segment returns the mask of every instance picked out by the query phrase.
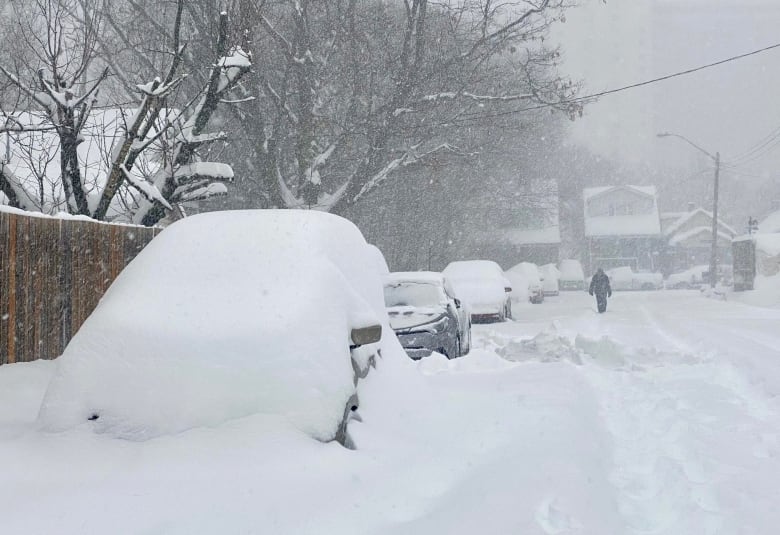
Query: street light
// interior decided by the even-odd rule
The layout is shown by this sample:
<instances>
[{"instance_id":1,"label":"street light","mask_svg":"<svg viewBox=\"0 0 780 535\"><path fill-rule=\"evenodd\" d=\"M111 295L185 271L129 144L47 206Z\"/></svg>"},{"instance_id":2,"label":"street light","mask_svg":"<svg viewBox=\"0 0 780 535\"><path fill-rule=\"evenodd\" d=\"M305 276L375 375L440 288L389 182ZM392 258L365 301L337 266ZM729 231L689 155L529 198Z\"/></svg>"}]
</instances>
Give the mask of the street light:
<instances>
[{"instance_id":1,"label":"street light","mask_svg":"<svg viewBox=\"0 0 780 535\"><path fill-rule=\"evenodd\" d=\"M717 272L717 242L718 220L718 204L719 182L720 156L718 151L714 156L693 142L681 135L669 132L657 133L657 137L675 137L684 141L709 157L715 164L715 169L713 193L712 224L712 244L709 271L710 271L710 286L714 287L716 282Z\"/></svg>"}]
</instances>

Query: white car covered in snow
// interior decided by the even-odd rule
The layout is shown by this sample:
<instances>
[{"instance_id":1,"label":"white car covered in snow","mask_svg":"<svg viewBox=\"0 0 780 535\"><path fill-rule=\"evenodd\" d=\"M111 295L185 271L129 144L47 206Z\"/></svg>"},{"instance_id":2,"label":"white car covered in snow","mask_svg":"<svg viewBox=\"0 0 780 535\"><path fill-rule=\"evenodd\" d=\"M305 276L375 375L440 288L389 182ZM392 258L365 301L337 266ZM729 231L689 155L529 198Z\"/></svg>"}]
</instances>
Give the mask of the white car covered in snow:
<instances>
[{"instance_id":1,"label":"white car covered in snow","mask_svg":"<svg viewBox=\"0 0 780 535\"><path fill-rule=\"evenodd\" d=\"M452 285L456 296L468 306L473 321L503 321L511 317L511 302L510 293L512 289L510 282L505 276L499 265L492 261L484 260L452 261L442 272Z\"/></svg>"},{"instance_id":2,"label":"white car covered in snow","mask_svg":"<svg viewBox=\"0 0 780 535\"><path fill-rule=\"evenodd\" d=\"M608 270L606 273L610 280L610 286L613 291L630 290L657 290L663 288L663 278L660 273L646 272L634 272L630 266L623 266Z\"/></svg>"},{"instance_id":3,"label":"white car covered in snow","mask_svg":"<svg viewBox=\"0 0 780 535\"><path fill-rule=\"evenodd\" d=\"M698 265L683 271L671 274L668 276L665 282L665 287L668 289L691 289L696 288L704 282L704 274L709 272L709 265Z\"/></svg>"},{"instance_id":4,"label":"white car covered in snow","mask_svg":"<svg viewBox=\"0 0 780 535\"><path fill-rule=\"evenodd\" d=\"M386 320L378 251L368 246L357 227L341 217L313 211L254 210L207 213L184 219L165 229L126 267L58 359L58 368L46 392L38 418L44 429L61 430L87 424L97 432L133 440L143 440L199 427L212 427L237 418L257 415L285 421L319 441L337 440L348 447L351 442L345 426L357 404L357 384L375 362L381 348L403 354Z\"/></svg>"},{"instance_id":5,"label":"white car covered in snow","mask_svg":"<svg viewBox=\"0 0 780 535\"><path fill-rule=\"evenodd\" d=\"M526 296L531 303L537 304L542 303L544 299L544 295L542 279L537 265L529 262L522 262L509 269L504 273L511 283L513 290L513 298L518 301L524 300Z\"/></svg>"},{"instance_id":6,"label":"white car covered in snow","mask_svg":"<svg viewBox=\"0 0 780 535\"><path fill-rule=\"evenodd\" d=\"M542 287L545 296L555 296L559 295L560 285L560 278L561 274L555 264L550 263L539 267L539 271L542 278Z\"/></svg>"},{"instance_id":7,"label":"white car covered in snow","mask_svg":"<svg viewBox=\"0 0 780 535\"><path fill-rule=\"evenodd\" d=\"M558 268L560 273L559 282L559 287L561 291L578 290L585 290L585 275L581 263L575 259L564 259L559 262Z\"/></svg>"}]
</instances>

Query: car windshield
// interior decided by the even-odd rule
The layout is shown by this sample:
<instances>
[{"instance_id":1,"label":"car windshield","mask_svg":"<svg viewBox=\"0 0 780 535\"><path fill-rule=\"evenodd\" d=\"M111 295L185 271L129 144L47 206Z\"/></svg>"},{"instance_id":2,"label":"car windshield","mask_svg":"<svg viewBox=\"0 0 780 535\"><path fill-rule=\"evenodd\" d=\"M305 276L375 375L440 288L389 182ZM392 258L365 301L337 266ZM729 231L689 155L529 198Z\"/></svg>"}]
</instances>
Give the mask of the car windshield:
<instances>
[{"instance_id":1,"label":"car windshield","mask_svg":"<svg viewBox=\"0 0 780 535\"><path fill-rule=\"evenodd\" d=\"M384 289L385 303L387 307L403 306L424 307L436 306L441 303L441 291L437 286L428 283L410 282L387 284Z\"/></svg>"}]
</instances>

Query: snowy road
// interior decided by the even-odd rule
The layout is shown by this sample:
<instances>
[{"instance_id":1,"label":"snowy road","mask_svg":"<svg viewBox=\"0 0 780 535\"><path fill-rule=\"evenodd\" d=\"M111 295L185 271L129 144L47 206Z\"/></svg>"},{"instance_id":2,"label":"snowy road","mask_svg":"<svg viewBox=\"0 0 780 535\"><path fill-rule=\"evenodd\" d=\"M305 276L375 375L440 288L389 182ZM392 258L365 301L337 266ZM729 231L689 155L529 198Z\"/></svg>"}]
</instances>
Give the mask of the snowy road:
<instances>
[{"instance_id":1,"label":"snowy road","mask_svg":"<svg viewBox=\"0 0 780 535\"><path fill-rule=\"evenodd\" d=\"M5 534L145 533L468 534L572 534L589 535L680 534L771 535L780 523L780 327L780 311L702 298L697 292L616 293L605 315L595 313L595 302L584 293L569 293L515 309L516 322L476 326L473 354L455 361L433 358L418 362L384 363L369 380L361 399L364 422L353 424L358 451L314 443L302 434L259 417L244 418L216 428L198 429L141 443L114 440L83 428L60 434L40 433L34 423L37 406L52 368L51 362L0 367L0 531Z\"/></svg>"},{"instance_id":2,"label":"snowy road","mask_svg":"<svg viewBox=\"0 0 780 535\"><path fill-rule=\"evenodd\" d=\"M780 472L779 424L777 395L780 389L780 312L702 298L697 292L616 293L606 316L595 315L590 297L582 295L568 295L540 311L540 318L500 327L501 336L531 335L551 324L584 352L583 374L598 394L601 415L614 447L610 480L615 487L625 533L773 533L780 520L780 492L776 483Z\"/></svg>"}]
</instances>

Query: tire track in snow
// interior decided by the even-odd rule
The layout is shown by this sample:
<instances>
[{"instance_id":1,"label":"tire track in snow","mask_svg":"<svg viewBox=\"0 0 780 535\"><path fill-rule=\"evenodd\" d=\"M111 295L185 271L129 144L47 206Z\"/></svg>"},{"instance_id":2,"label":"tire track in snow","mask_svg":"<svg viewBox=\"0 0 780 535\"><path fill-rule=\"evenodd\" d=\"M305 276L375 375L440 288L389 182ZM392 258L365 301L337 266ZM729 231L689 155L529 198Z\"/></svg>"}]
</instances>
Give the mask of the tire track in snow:
<instances>
[{"instance_id":1,"label":"tire track in snow","mask_svg":"<svg viewBox=\"0 0 780 535\"><path fill-rule=\"evenodd\" d=\"M765 383L780 385L780 375L772 372L780 367L780 337L773 347L772 319L745 307L723 305L695 296L657 294L621 296L605 315L597 315L573 299L566 316L558 306L545 321L574 342L584 361L581 371L598 394L602 421L612 438L612 481L625 527L620 535L653 533L663 535L774 535L780 522L780 485L780 421L777 410L778 400L766 396ZM483 339L490 348L516 361L534 359L521 344L544 328L544 315L502 328Z\"/></svg>"},{"instance_id":2,"label":"tire track in snow","mask_svg":"<svg viewBox=\"0 0 780 535\"><path fill-rule=\"evenodd\" d=\"M737 376L724 381L724 364L713 358L690 360L677 353L659 354L648 367L644 352L622 347L608 339L580 345L595 359L582 369L602 395L602 415L615 443L613 483L619 490L621 510L630 533L683 534L774 534L779 514L771 513L769 523L764 516L778 508L770 505L778 499L776 479L780 474L776 431L778 422L773 413L754 403ZM646 309L646 319L660 336L682 349L692 347L664 331ZM617 369L604 367L603 362L626 362ZM621 358L607 354L616 350L622 351Z\"/></svg>"},{"instance_id":3,"label":"tire track in snow","mask_svg":"<svg viewBox=\"0 0 780 535\"><path fill-rule=\"evenodd\" d=\"M654 533L674 535L684 533L717 534L722 524L713 482L701 460L704 456L703 448L690 431L700 424L691 414L684 414L685 403L670 391L657 372L663 365L646 369L631 362L631 355L626 352L619 356L599 353L599 346L610 352L621 347L613 343L590 346L591 356L599 361L626 362L625 366L618 369L605 368L602 364L586 366L584 372L602 395L602 413L606 427L614 438L614 471L611 480L619 492L620 511L626 521L627 533Z\"/></svg>"}]
</instances>

